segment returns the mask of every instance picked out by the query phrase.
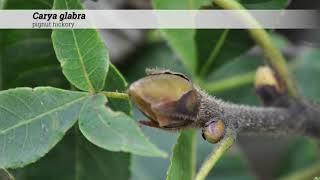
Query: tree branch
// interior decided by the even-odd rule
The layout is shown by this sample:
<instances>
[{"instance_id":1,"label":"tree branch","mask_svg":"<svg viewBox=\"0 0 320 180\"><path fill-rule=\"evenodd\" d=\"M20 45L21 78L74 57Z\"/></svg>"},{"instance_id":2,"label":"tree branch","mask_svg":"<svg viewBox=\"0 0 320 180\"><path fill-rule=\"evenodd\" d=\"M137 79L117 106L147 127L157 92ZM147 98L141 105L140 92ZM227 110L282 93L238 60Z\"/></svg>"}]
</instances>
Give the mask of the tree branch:
<instances>
[{"instance_id":1,"label":"tree branch","mask_svg":"<svg viewBox=\"0 0 320 180\"><path fill-rule=\"evenodd\" d=\"M223 121L228 129L230 129L237 133L261 134L282 135L295 134L299 133L305 135L320 138L320 105L316 103L311 102L298 98L284 97L278 101L286 101L285 106L273 107L260 107L241 105L234 104L223 101L207 95L204 92L200 91L201 97L200 115L201 119L201 125L213 119L219 119Z\"/></svg>"}]
</instances>

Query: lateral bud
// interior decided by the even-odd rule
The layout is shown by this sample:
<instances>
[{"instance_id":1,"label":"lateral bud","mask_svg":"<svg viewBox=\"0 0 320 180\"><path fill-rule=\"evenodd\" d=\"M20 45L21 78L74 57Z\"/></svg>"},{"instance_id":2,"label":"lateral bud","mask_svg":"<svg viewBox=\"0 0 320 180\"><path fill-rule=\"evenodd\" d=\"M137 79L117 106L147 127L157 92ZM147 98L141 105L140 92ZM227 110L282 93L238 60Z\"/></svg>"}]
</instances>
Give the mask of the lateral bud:
<instances>
[{"instance_id":1,"label":"lateral bud","mask_svg":"<svg viewBox=\"0 0 320 180\"><path fill-rule=\"evenodd\" d=\"M279 104L279 99L283 99L282 98L285 93L285 89L284 86L270 67L266 66L262 66L257 69L255 77L255 88L257 93L263 102L265 106L278 105L282 105L282 103Z\"/></svg>"},{"instance_id":2,"label":"lateral bud","mask_svg":"<svg viewBox=\"0 0 320 180\"><path fill-rule=\"evenodd\" d=\"M284 90L282 85L281 87L281 85L275 75L275 74L271 68L267 66L262 66L257 69L255 77L255 87L256 89L264 86L271 86L275 88L278 92L283 92Z\"/></svg>"}]
</instances>

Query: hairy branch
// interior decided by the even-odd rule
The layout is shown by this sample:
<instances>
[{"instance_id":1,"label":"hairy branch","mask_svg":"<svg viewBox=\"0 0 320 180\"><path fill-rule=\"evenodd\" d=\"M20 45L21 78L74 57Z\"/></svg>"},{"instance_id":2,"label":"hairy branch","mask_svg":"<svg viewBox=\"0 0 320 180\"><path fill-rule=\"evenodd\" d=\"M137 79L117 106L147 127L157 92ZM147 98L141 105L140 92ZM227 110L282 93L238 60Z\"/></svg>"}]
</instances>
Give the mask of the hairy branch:
<instances>
[{"instance_id":1,"label":"hairy branch","mask_svg":"<svg viewBox=\"0 0 320 180\"><path fill-rule=\"evenodd\" d=\"M299 133L305 135L320 138L320 105L306 100L288 95L284 88L282 83L278 81L277 77L273 71L268 67L262 67L257 70L255 82L255 86L258 94L266 107L258 107L228 103L208 95L193 84L185 75L167 70L153 69L148 69L147 76L131 84L128 91L129 97L137 106L150 120L146 121L141 121L139 123L152 127L168 130L177 130L189 127L197 127L202 129L202 135L204 139L211 143L226 142L231 131L234 139L238 133L282 135L295 134ZM215 149L208 160L200 170L197 177L204 179L212 167L233 142L228 143L219 143L216 152Z\"/></svg>"},{"instance_id":2,"label":"hairy branch","mask_svg":"<svg viewBox=\"0 0 320 180\"><path fill-rule=\"evenodd\" d=\"M128 91L130 98L137 106L150 120L141 122L146 125L167 130L176 130L189 127L195 127L202 128L204 135L208 137L209 142L214 143L218 142L224 135L225 129L230 130L235 133L266 133L278 135L278 134L299 133L306 135L320 138L320 105L303 99L290 96L283 89L271 69L267 67L258 68L255 85L258 94L263 102L268 107L258 107L228 103L208 95L193 84L185 75L167 70L160 70L156 69L150 70L147 76L131 84Z\"/></svg>"},{"instance_id":3,"label":"hairy branch","mask_svg":"<svg viewBox=\"0 0 320 180\"><path fill-rule=\"evenodd\" d=\"M320 138L320 105L298 98L286 98L286 107L258 107L234 104L223 101L207 95L203 92L201 92L201 100L200 115L202 123L205 124L208 120L219 119L225 123L227 128L231 129L238 133L247 133L251 134L264 133L275 135L284 135L292 133L296 134L299 133L310 136Z\"/></svg>"}]
</instances>

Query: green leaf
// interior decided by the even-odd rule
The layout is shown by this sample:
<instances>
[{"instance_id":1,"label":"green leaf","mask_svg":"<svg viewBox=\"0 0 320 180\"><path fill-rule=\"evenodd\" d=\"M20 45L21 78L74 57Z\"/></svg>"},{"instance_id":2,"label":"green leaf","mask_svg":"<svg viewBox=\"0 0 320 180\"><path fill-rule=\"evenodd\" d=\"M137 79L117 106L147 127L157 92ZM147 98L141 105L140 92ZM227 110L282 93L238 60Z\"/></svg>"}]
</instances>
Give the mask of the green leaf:
<instances>
[{"instance_id":1,"label":"green leaf","mask_svg":"<svg viewBox=\"0 0 320 180\"><path fill-rule=\"evenodd\" d=\"M87 141L80 133L77 128L72 128L66 135L61 142L49 152L46 156L35 163L24 168L15 170L14 173L17 179L22 180L73 180L86 180L90 179L97 180L113 179L120 180L128 180L130 176L129 166L130 162L130 155L126 153L114 152L107 151L100 148Z\"/></svg>"},{"instance_id":2,"label":"green leaf","mask_svg":"<svg viewBox=\"0 0 320 180\"><path fill-rule=\"evenodd\" d=\"M289 0L240 0L241 4L242 4L248 9L280 9L285 7L289 4Z\"/></svg>"},{"instance_id":3,"label":"green leaf","mask_svg":"<svg viewBox=\"0 0 320 180\"><path fill-rule=\"evenodd\" d=\"M316 48L312 50L306 51L292 61L291 60L290 68L297 81L298 86L304 96L311 100L320 101L320 87L319 82L317 78L320 72L320 60L319 62L320 54L320 49ZM300 137L295 139L290 146L283 159L276 173L276 177L285 177L296 172L302 171L313 165L318 162L319 162L320 158L319 159L318 145L316 141L304 137Z\"/></svg>"},{"instance_id":4,"label":"green leaf","mask_svg":"<svg viewBox=\"0 0 320 180\"><path fill-rule=\"evenodd\" d=\"M245 30L219 30L201 29L197 30L193 29L172 29L174 30L163 29L162 31L169 44L176 53L181 59L184 64L193 74L200 75L201 77L205 77L220 66L229 61L241 55L252 47L254 44L249 35ZM153 0L153 5L155 9L199 9L203 7L209 7L203 5L211 5L206 1L189 0L173 1ZM253 2L248 0L243 2L244 7L252 8L249 6L254 4L256 8L264 8L267 2L268 8L284 8L287 4L287 0L281 0L281 2L276 2L274 1L270 2L266 0L256 0Z\"/></svg>"},{"instance_id":5,"label":"green leaf","mask_svg":"<svg viewBox=\"0 0 320 180\"><path fill-rule=\"evenodd\" d=\"M198 30L195 37L197 46L198 57L197 57L199 65L198 73L202 76L206 76L212 71L216 70L218 68L222 65L235 58L239 56L251 48L254 44L246 31L242 30L215 30L201 29L203 30Z\"/></svg>"},{"instance_id":6,"label":"green leaf","mask_svg":"<svg viewBox=\"0 0 320 180\"><path fill-rule=\"evenodd\" d=\"M30 166L15 171L19 180L44 180L42 179L51 180L84 180L88 179L103 180L111 177L118 180L126 180L130 178L131 154L120 152L113 152L105 150L91 143L84 136L83 137L76 126L74 129L71 129L59 144L49 152L46 156ZM105 84L105 89L112 91L117 91L125 90L126 83L117 72L116 68L111 64ZM129 113L130 109L129 102L124 100L113 99L109 99L108 104L112 109Z\"/></svg>"},{"instance_id":7,"label":"green leaf","mask_svg":"<svg viewBox=\"0 0 320 180\"><path fill-rule=\"evenodd\" d=\"M190 72L187 71L181 63L176 57L170 48L164 43L151 43L147 44L143 52L136 54L131 58L135 60L127 63L123 70L124 75L130 83L145 76L145 72L146 68L153 68L155 67L165 69L170 69L170 70L183 73L189 76Z\"/></svg>"},{"instance_id":8,"label":"green leaf","mask_svg":"<svg viewBox=\"0 0 320 180\"><path fill-rule=\"evenodd\" d=\"M194 38L195 31L193 30L185 30L181 29L177 30L172 29L170 29L165 30L161 30L163 33L169 44L176 53L180 58L187 69L193 73L195 73L197 66L196 50L194 41L193 36ZM180 35L183 34L183 36Z\"/></svg>"},{"instance_id":9,"label":"green leaf","mask_svg":"<svg viewBox=\"0 0 320 180\"><path fill-rule=\"evenodd\" d=\"M196 158L195 153L196 155L196 138L194 130L184 130L180 135L176 144L173 150L173 154L171 159L171 163L167 173L167 180L175 180L180 179L187 180L191 180L194 178Z\"/></svg>"},{"instance_id":10,"label":"green leaf","mask_svg":"<svg viewBox=\"0 0 320 180\"><path fill-rule=\"evenodd\" d=\"M116 92L122 92L124 93L127 89L128 84L123 76L116 67L112 64L110 64L110 66L106 80L105 86L105 90L107 91ZM129 115L131 114L131 105L129 100L120 99L116 98L109 98L108 105L111 109L115 110L119 110Z\"/></svg>"},{"instance_id":11,"label":"green leaf","mask_svg":"<svg viewBox=\"0 0 320 180\"><path fill-rule=\"evenodd\" d=\"M259 100L254 91L253 82L256 69L263 64L260 57L253 56L249 55L245 55L227 63L223 66L208 76L208 82L203 85L203 89L209 93L219 98L236 103L241 103L246 104L257 105L259 104ZM247 75L252 74L252 80L248 81L246 80L240 83L235 86L228 87L227 84L229 79L246 77L242 75ZM243 80L236 79L238 82Z\"/></svg>"},{"instance_id":12,"label":"green leaf","mask_svg":"<svg viewBox=\"0 0 320 180\"><path fill-rule=\"evenodd\" d=\"M78 145L79 153L78 162L80 163L79 168L79 172L77 180L89 180L87 179L102 180L108 179L110 178L120 180L126 180L130 179L130 162L131 158L129 153L117 152L107 151L103 149L96 146L90 142L83 136L78 136Z\"/></svg>"},{"instance_id":13,"label":"green leaf","mask_svg":"<svg viewBox=\"0 0 320 180\"><path fill-rule=\"evenodd\" d=\"M33 0L25 1L17 0L0 0L0 5L2 1L3 4L5 9L51 9L52 7L53 0Z\"/></svg>"},{"instance_id":14,"label":"green leaf","mask_svg":"<svg viewBox=\"0 0 320 180\"><path fill-rule=\"evenodd\" d=\"M85 29L81 30L69 29L54 29L52 35L52 40L56 55L61 64L63 72L67 79L76 87L82 90L92 92L98 92L103 89L109 65L109 59L107 50L97 31L93 29ZM54 0L54 9L83 9L79 1L77 0Z\"/></svg>"},{"instance_id":15,"label":"green leaf","mask_svg":"<svg viewBox=\"0 0 320 180\"><path fill-rule=\"evenodd\" d=\"M5 169L0 169L0 179L3 180L15 180L14 176L7 170Z\"/></svg>"},{"instance_id":16,"label":"green leaf","mask_svg":"<svg viewBox=\"0 0 320 180\"><path fill-rule=\"evenodd\" d=\"M7 0L0 0L0 9L3 9L5 5L6 1Z\"/></svg>"},{"instance_id":17,"label":"green leaf","mask_svg":"<svg viewBox=\"0 0 320 180\"><path fill-rule=\"evenodd\" d=\"M161 151L148 140L143 134L138 127L138 124L123 112L116 112L105 106L107 99L102 95L94 95L86 101L82 109L80 114L79 125L81 131L86 138L91 142L102 148L112 151L118 151L129 152L140 155L149 156L159 156L163 157L166 156L164 152Z\"/></svg>"},{"instance_id":18,"label":"green leaf","mask_svg":"<svg viewBox=\"0 0 320 180\"><path fill-rule=\"evenodd\" d=\"M183 9L181 10L188 9L198 9L202 6L210 4L212 2L209 0L181 0L177 1L167 0L153 0L153 6L158 9Z\"/></svg>"},{"instance_id":19,"label":"green leaf","mask_svg":"<svg viewBox=\"0 0 320 180\"><path fill-rule=\"evenodd\" d=\"M300 56L296 58L293 62L292 68L293 70L292 74L296 77L298 84L299 87L307 98L315 100L320 101L320 86L318 77L320 73L320 49L315 49L304 53Z\"/></svg>"},{"instance_id":20,"label":"green leaf","mask_svg":"<svg viewBox=\"0 0 320 180\"><path fill-rule=\"evenodd\" d=\"M69 91L47 87L40 87L35 89L27 88L20 88L8 90L0 92L0 117L2 118L0 122L0 142L1 146L0 155L0 168L8 168L21 167L37 160L43 156L58 142L59 142L65 133L76 121L83 103L87 96L87 93L82 93Z\"/></svg>"},{"instance_id":21,"label":"green leaf","mask_svg":"<svg viewBox=\"0 0 320 180\"><path fill-rule=\"evenodd\" d=\"M218 161L208 175L207 179L209 180L213 179L234 180L232 179L243 180L247 180L256 179L251 171L250 167L247 161L247 157L243 154L241 149L237 147L238 146L234 144ZM202 137L199 132L197 139L197 167L199 170L203 162L205 162L212 151L216 148L217 144L213 145L208 143L207 141L203 140L203 137Z\"/></svg>"},{"instance_id":22,"label":"green leaf","mask_svg":"<svg viewBox=\"0 0 320 180\"><path fill-rule=\"evenodd\" d=\"M69 87L69 86L62 73L54 53L50 37L51 31L43 30L45 31L29 30L6 30L0 31L0 35L3 35L2 47L0 44L1 71L2 89L6 89L19 86L29 86L33 87L41 85L46 85L58 87Z\"/></svg>"},{"instance_id":23,"label":"green leaf","mask_svg":"<svg viewBox=\"0 0 320 180\"><path fill-rule=\"evenodd\" d=\"M161 32L163 33L169 44L176 53L181 59L184 64L191 72L195 72L197 66L197 62L195 42L194 37L195 33L195 29L162 29ZM208 3L208 1L194 0L182 0L178 1L166 0L153 0L153 7L156 9L198 9L203 5Z\"/></svg>"},{"instance_id":24,"label":"green leaf","mask_svg":"<svg viewBox=\"0 0 320 180\"><path fill-rule=\"evenodd\" d=\"M290 175L292 173L302 170L319 161L320 160L319 155L318 149L318 145L316 141L305 137L299 137L294 140L289 147L278 168L277 167L276 177L281 177Z\"/></svg>"},{"instance_id":25,"label":"green leaf","mask_svg":"<svg viewBox=\"0 0 320 180\"><path fill-rule=\"evenodd\" d=\"M8 30L0 30L0 59L1 63L0 68L0 89L6 89L14 87L23 86L33 87L40 86L52 86L56 87L67 88L70 86L61 71L60 65L56 58L51 40L51 30L31 30L12 29ZM21 1L11 0L5 2L5 9L51 9L53 0L41 0Z\"/></svg>"},{"instance_id":26,"label":"green leaf","mask_svg":"<svg viewBox=\"0 0 320 180\"><path fill-rule=\"evenodd\" d=\"M245 161L245 157L240 153L239 152L235 153L227 153L224 155L222 157L217 163L213 170L210 172L207 179L220 179L231 180L235 179L240 180L252 180L256 179L256 178L249 168L248 162Z\"/></svg>"}]
</instances>

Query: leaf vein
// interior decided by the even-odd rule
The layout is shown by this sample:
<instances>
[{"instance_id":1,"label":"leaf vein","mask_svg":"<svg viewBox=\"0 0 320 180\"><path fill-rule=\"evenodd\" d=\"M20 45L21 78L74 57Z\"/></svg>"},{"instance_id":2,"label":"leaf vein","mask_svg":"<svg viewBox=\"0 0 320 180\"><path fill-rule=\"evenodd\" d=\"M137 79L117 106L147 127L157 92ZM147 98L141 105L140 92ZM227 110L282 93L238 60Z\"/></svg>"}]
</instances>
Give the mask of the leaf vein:
<instances>
[{"instance_id":1,"label":"leaf vein","mask_svg":"<svg viewBox=\"0 0 320 180\"><path fill-rule=\"evenodd\" d=\"M0 130L0 135L2 135L13 129L17 128L22 126L33 122L39 119L41 120L41 118L47 116L45 115L49 115L54 112L62 109L68 106L78 102L87 97L85 96L80 98L69 102L64 104L65 105L59 105L58 107L54 107L54 108L46 112L40 114L36 116L25 120L20 122L15 125L5 129L1 131Z\"/></svg>"}]
</instances>

